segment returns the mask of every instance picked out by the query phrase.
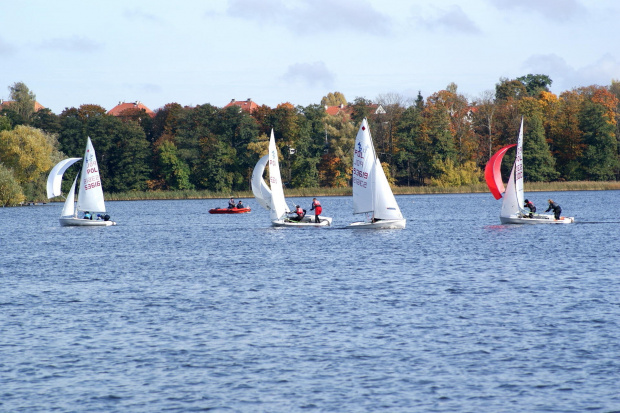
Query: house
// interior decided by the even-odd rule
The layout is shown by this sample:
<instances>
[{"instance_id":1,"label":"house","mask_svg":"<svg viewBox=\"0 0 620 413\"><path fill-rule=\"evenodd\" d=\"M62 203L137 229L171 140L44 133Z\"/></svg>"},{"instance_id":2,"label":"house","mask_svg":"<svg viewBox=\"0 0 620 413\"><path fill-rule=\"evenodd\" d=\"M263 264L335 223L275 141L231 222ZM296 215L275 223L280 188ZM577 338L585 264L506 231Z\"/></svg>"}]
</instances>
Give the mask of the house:
<instances>
[{"instance_id":1,"label":"house","mask_svg":"<svg viewBox=\"0 0 620 413\"><path fill-rule=\"evenodd\" d=\"M138 100L134 102L119 102L118 105L109 110L107 113L114 116L121 116L122 112L129 109L133 109L144 110L151 118L155 116L155 112L154 112Z\"/></svg>"},{"instance_id":2,"label":"house","mask_svg":"<svg viewBox=\"0 0 620 413\"><path fill-rule=\"evenodd\" d=\"M233 99L223 108L227 108L232 106L236 106L240 108L240 110L242 110L248 113L253 113L251 112L256 109L260 106L254 102L250 99L248 99L244 101L237 101Z\"/></svg>"},{"instance_id":3,"label":"house","mask_svg":"<svg viewBox=\"0 0 620 413\"><path fill-rule=\"evenodd\" d=\"M8 101L1 99L0 100L0 110L4 109L8 109L14 102L15 101ZM35 112L40 110L45 109L45 107L36 101L34 106Z\"/></svg>"}]
</instances>

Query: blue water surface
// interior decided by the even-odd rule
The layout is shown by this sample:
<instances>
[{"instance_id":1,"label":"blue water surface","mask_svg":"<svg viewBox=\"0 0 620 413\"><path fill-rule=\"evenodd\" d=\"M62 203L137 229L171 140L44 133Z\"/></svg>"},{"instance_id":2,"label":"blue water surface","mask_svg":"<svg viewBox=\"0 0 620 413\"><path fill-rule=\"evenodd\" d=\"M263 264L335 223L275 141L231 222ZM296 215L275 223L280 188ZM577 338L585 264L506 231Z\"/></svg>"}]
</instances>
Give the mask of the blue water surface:
<instances>
[{"instance_id":1,"label":"blue water surface","mask_svg":"<svg viewBox=\"0 0 620 413\"><path fill-rule=\"evenodd\" d=\"M428 195L396 196L408 223L405 230L369 231L344 229L353 220L351 197L321 197L325 215L335 219L332 228L271 228L268 214L252 199L245 200L254 210L244 215L209 215L208 209L226 205L226 200L108 202L108 211L119 226L106 228L60 227L57 220L63 204L0 209L0 412L300 412L605 412L620 411L620 191L528 193L541 210L550 196L578 221L572 225L499 225L500 203L487 194ZM311 198L290 198L290 202L310 208Z\"/></svg>"}]
</instances>

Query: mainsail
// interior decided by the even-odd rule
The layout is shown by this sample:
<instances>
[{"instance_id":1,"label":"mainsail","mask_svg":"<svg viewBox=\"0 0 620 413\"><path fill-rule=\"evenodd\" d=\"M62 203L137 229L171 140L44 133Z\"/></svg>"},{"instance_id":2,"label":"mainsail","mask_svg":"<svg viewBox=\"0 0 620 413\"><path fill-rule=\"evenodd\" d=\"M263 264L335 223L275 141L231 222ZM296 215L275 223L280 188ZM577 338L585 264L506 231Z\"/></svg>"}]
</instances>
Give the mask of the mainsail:
<instances>
[{"instance_id":1,"label":"mainsail","mask_svg":"<svg viewBox=\"0 0 620 413\"><path fill-rule=\"evenodd\" d=\"M272 193L271 200L271 209L270 216L272 220L278 220L283 218L286 213L290 212L285 200L281 178L279 164L278 156L273 129L272 128L269 144L269 170L271 193Z\"/></svg>"},{"instance_id":2,"label":"mainsail","mask_svg":"<svg viewBox=\"0 0 620 413\"><path fill-rule=\"evenodd\" d=\"M106 212L104 198L96 155L90 137L88 137L80 181L79 194L77 206L78 211L102 212Z\"/></svg>"}]
</instances>

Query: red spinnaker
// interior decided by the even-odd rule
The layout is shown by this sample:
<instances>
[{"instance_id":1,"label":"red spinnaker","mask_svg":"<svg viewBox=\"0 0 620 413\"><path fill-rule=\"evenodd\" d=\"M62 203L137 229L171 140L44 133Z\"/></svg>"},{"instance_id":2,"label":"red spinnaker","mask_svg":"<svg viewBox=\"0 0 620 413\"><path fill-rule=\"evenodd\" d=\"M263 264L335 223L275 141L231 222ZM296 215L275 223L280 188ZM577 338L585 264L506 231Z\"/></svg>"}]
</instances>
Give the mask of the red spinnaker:
<instances>
[{"instance_id":1,"label":"red spinnaker","mask_svg":"<svg viewBox=\"0 0 620 413\"><path fill-rule=\"evenodd\" d=\"M501 167L502 159L507 150L517 145L515 143L502 148L493 155L488 162L485 168L485 178L488 186L495 199L500 199L505 189L501 176Z\"/></svg>"}]
</instances>

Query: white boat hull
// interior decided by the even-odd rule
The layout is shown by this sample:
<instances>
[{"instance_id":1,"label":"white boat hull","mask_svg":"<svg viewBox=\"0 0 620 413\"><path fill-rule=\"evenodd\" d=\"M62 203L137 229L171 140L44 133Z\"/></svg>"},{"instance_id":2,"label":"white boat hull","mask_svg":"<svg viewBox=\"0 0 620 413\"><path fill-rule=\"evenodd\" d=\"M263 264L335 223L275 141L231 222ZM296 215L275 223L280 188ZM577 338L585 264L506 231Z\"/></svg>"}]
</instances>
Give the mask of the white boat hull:
<instances>
[{"instance_id":1,"label":"white boat hull","mask_svg":"<svg viewBox=\"0 0 620 413\"><path fill-rule=\"evenodd\" d=\"M61 226L87 226L91 227L96 226L96 227L103 226L112 226L116 225L116 222L112 221L83 219L72 217L60 217L59 220Z\"/></svg>"},{"instance_id":2,"label":"white boat hull","mask_svg":"<svg viewBox=\"0 0 620 413\"><path fill-rule=\"evenodd\" d=\"M533 218L526 217L522 216L500 217L500 222L503 224L521 224L525 225L540 224L567 224L574 223L574 217L562 217L558 220L552 215L535 214Z\"/></svg>"},{"instance_id":3,"label":"white boat hull","mask_svg":"<svg viewBox=\"0 0 620 413\"><path fill-rule=\"evenodd\" d=\"M288 219L273 220L272 225L276 227L317 227L330 226L332 222L332 218L320 216L320 223L315 223L315 215L307 215L300 221L296 221Z\"/></svg>"},{"instance_id":4,"label":"white boat hull","mask_svg":"<svg viewBox=\"0 0 620 413\"><path fill-rule=\"evenodd\" d=\"M406 225L406 219L399 219L397 220L381 220L373 222L355 222L349 225L348 228L355 229L405 229Z\"/></svg>"}]
</instances>

